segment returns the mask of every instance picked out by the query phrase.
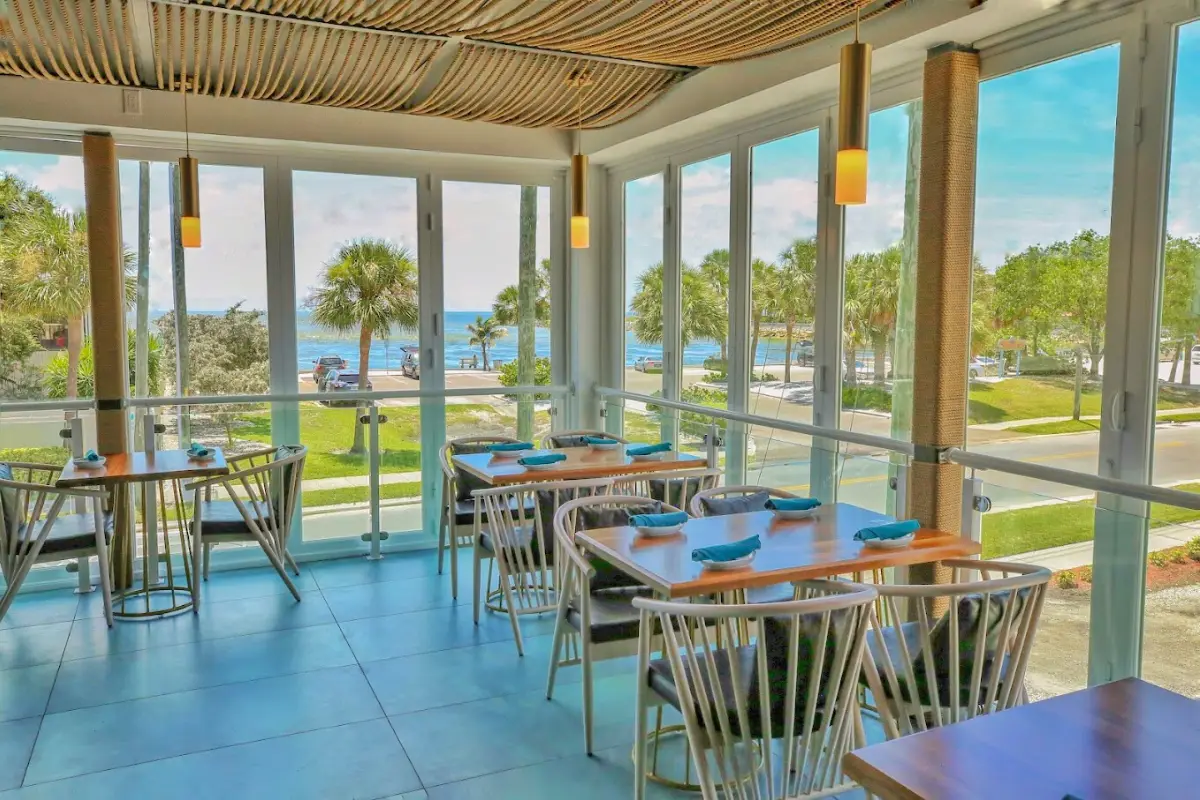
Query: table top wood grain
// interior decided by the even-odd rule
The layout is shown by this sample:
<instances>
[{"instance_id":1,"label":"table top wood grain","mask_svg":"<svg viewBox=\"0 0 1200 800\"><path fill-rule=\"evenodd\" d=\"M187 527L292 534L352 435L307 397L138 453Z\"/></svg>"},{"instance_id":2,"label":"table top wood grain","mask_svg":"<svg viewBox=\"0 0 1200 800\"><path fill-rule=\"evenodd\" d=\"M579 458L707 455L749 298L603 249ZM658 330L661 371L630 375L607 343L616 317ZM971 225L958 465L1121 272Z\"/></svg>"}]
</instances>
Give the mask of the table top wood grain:
<instances>
[{"instance_id":1,"label":"table top wood grain","mask_svg":"<svg viewBox=\"0 0 1200 800\"><path fill-rule=\"evenodd\" d=\"M611 450L592 450L587 447L575 447L538 451L542 453L556 452L565 454L567 459L546 470L531 470L517 463L517 459L498 458L489 453L453 455L455 464L493 486L510 485L531 482L587 479L707 468L706 458L690 454L671 451L656 460L635 460L626 454L626 445Z\"/></svg>"},{"instance_id":2,"label":"table top wood grain","mask_svg":"<svg viewBox=\"0 0 1200 800\"><path fill-rule=\"evenodd\" d=\"M920 528L912 545L899 549L875 549L852 538L861 527L895 520L881 514L846 503L822 506L814 517L801 520L778 520L768 511L690 519L678 535L659 538L645 537L629 526L589 530L578 533L575 540L585 549L645 583L663 596L673 598L773 585L794 581L970 556L981 552L980 544L955 534ZM726 571L710 570L691 560L692 549L742 540L757 533L763 543L750 567Z\"/></svg>"},{"instance_id":3,"label":"table top wood grain","mask_svg":"<svg viewBox=\"0 0 1200 800\"><path fill-rule=\"evenodd\" d=\"M148 482L181 478L199 478L228 474L230 470L221 449L216 447L213 459L205 461L191 460L186 450L161 450L150 453L138 452L106 455L106 464L101 468L77 467L72 461L68 461L55 484L61 487L74 487Z\"/></svg>"},{"instance_id":4,"label":"table top wood grain","mask_svg":"<svg viewBox=\"0 0 1200 800\"><path fill-rule=\"evenodd\" d=\"M883 800L1008 800L1016 798L1059 800L1069 794L1084 800L1132 800L1197 796L1195 770L1200 754L1200 703L1143 681L1130 678L860 749L844 756L845 773Z\"/></svg>"}]
</instances>

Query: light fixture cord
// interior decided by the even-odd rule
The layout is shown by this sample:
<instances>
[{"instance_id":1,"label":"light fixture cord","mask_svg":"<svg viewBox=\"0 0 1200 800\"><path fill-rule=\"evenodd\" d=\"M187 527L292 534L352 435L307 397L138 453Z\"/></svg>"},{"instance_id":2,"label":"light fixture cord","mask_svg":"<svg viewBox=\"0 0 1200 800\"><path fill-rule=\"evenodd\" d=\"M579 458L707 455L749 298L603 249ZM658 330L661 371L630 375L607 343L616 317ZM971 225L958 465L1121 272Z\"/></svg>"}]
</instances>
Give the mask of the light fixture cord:
<instances>
[{"instance_id":1,"label":"light fixture cord","mask_svg":"<svg viewBox=\"0 0 1200 800\"><path fill-rule=\"evenodd\" d=\"M855 13L855 42L859 42L860 13L861 11L861 4L856 2Z\"/></svg>"},{"instance_id":2,"label":"light fixture cord","mask_svg":"<svg viewBox=\"0 0 1200 800\"><path fill-rule=\"evenodd\" d=\"M187 90L186 83L186 77L181 82L183 97L185 120L185 145L186 155L190 158L190 130L188 112Z\"/></svg>"},{"instance_id":3,"label":"light fixture cord","mask_svg":"<svg viewBox=\"0 0 1200 800\"><path fill-rule=\"evenodd\" d=\"M582 74L580 74L579 81L576 87L577 91L577 131L576 144L577 154L581 152L582 109L582 95L584 86Z\"/></svg>"}]
</instances>

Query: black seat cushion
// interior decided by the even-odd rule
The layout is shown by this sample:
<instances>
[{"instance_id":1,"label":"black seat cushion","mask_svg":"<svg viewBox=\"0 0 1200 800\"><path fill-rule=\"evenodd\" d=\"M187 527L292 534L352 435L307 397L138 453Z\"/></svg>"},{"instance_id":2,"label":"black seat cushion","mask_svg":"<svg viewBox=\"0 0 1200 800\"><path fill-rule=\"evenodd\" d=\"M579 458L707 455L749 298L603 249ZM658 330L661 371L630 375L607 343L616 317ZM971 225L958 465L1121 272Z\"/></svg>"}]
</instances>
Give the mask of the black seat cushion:
<instances>
[{"instance_id":1,"label":"black seat cushion","mask_svg":"<svg viewBox=\"0 0 1200 800\"><path fill-rule=\"evenodd\" d=\"M730 659L736 659L738 690L747 700L748 735L755 738L782 738L785 734L785 722L789 653L794 640L797 649L795 712L797 724L802 723L808 701L813 668L817 655L814 651L821 638L821 614L811 614L795 618L763 617L760 636L754 644L711 651L720 693L715 694L705 659L700 660L703 689L708 694L710 707L722 702L728 711L732 735L742 735L734 692L735 670L730 667ZM831 669L840 637L846 636L851 618L845 610L832 613L820 676L814 729L820 727L828 702L827 693ZM651 662L646 678L651 688L668 703L681 711L681 700L668 659L659 659ZM765 647L771 729L766 737L759 689L760 677L757 660L759 647ZM793 637L792 619L798 619L799 632ZM688 678L694 692L697 688L695 678ZM690 668L685 661L684 669L690 673Z\"/></svg>"},{"instance_id":2,"label":"black seat cushion","mask_svg":"<svg viewBox=\"0 0 1200 800\"><path fill-rule=\"evenodd\" d=\"M210 500L201 503L201 535L218 535L241 534L251 535L250 529L237 506L232 500ZM248 512L257 514L259 520L268 520L272 512L267 504L259 502L253 504L246 498L242 503Z\"/></svg>"},{"instance_id":3,"label":"black seat cushion","mask_svg":"<svg viewBox=\"0 0 1200 800\"><path fill-rule=\"evenodd\" d=\"M742 513L747 513L766 510L766 505L771 496L768 492L762 491L749 494L720 497L701 497L699 503L706 516L719 516Z\"/></svg>"},{"instance_id":4,"label":"black seat cushion","mask_svg":"<svg viewBox=\"0 0 1200 800\"><path fill-rule=\"evenodd\" d=\"M601 507L586 506L578 510L576 521L576 531L625 526L629 524L630 517L637 514L653 514L662 512L662 503L656 501L643 504L615 507ZM600 558L589 556L588 558L595 570L595 575L591 578L590 585L593 591L618 588L633 588L642 586L638 580Z\"/></svg>"},{"instance_id":5,"label":"black seat cushion","mask_svg":"<svg viewBox=\"0 0 1200 800\"><path fill-rule=\"evenodd\" d=\"M959 704L970 702L970 686L976 659L976 638L983 620L984 595L974 594L960 597L956 605L959 621L958 654L956 660L951 654L950 610L930 630L931 653L939 703L945 706L951 697L951 679L956 661L959 673ZM881 666L883 658L890 658L894 669L901 698L905 702L932 705L933 701L929 671L921 646L919 623L914 621L883 627L882 634L872 630L868 635L867 644L878 668L885 693L892 697L893 689ZM981 670L983 687L990 684L998 653L1003 650L1001 639L1005 609L1012 602L1018 604L1013 609L1008 637L1017 636L1017 619L1029 597L1030 589L1022 589L1015 592L1007 591L990 594L987 599L988 613L983 642L985 650ZM914 692L907 679L901 638L913 663L913 675L916 685ZM1008 664L1005 659L998 684L1002 687Z\"/></svg>"},{"instance_id":6,"label":"black seat cushion","mask_svg":"<svg viewBox=\"0 0 1200 800\"><path fill-rule=\"evenodd\" d=\"M496 544L493 534L486 529L480 533L479 540L481 549L488 553L495 554L496 550ZM516 534L521 547L530 544L534 536L534 527L532 523L516 529ZM532 553L537 554L540 548L539 544L535 542L532 548ZM552 561L552 550L547 555L546 561L548 566Z\"/></svg>"},{"instance_id":7,"label":"black seat cushion","mask_svg":"<svg viewBox=\"0 0 1200 800\"><path fill-rule=\"evenodd\" d=\"M790 582L763 587L750 588L745 591L746 602L754 604L788 602L795 600L795 588Z\"/></svg>"},{"instance_id":8,"label":"black seat cushion","mask_svg":"<svg viewBox=\"0 0 1200 800\"><path fill-rule=\"evenodd\" d=\"M458 525L474 525L475 503L473 497L466 500L455 500L455 523ZM526 508L527 512L531 512L535 509L531 499L526 501ZM486 522L487 516L481 505L481 520Z\"/></svg>"},{"instance_id":9,"label":"black seat cushion","mask_svg":"<svg viewBox=\"0 0 1200 800\"><path fill-rule=\"evenodd\" d=\"M474 490L491 488L487 482L460 467L451 460L455 474L456 500L471 502ZM489 452L489 448L496 442L481 442L477 443L453 444L450 449L451 455L463 455ZM473 522L473 512L471 518Z\"/></svg>"},{"instance_id":10,"label":"black seat cushion","mask_svg":"<svg viewBox=\"0 0 1200 800\"><path fill-rule=\"evenodd\" d=\"M593 433L570 435L553 435L549 437L549 441L554 448L569 448L585 446L587 445L586 437L610 439L616 441L617 437L604 433L597 432Z\"/></svg>"},{"instance_id":11,"label":"black seat cushion","mask_svg":"<svg viewBox=\"0 0 1200 800\"><path fill-rule=\"evenodd\" d=\"M95 548L96 543L94 517L91 513L79 514L59 515L55 520L49 536L42 546L39 554L43 556ZM40 521L30 524L22 522L19 526L19 537L23 543L40 535L42 527ZM111 541L113 530L113 515L107 512L104 516L104 527L106 542Z\"/></svg>"},{"instance_id":12,"label":"black seat cushion","mask_svg":"<svg viewBox=\"0 0 1200 800\"><path fill-rule=\"evenodd\" d=\"M651 597L654 593L647 587L632 587L594 591L590 595L590 634L592 643L601 643L636 639L639 634L640 611L631 604L635 597ZM578 631L582 631L583 619L578 599L573 599L568 607L566 622Z\"/></svg>"},{"instance_id":13,"label":"black seat cushion","mask_svg":"<svg viewBox=\"0 0 1200 800\"><path fill-rule=\"evenodd\" d=\"M710 487L705 485L709 479L698 477L690 477L674 479L652 479L648 481L650 497L655 500L669 504L679 508L685 508L687 500L702 490Z\"/></svg>"}]
</instances>

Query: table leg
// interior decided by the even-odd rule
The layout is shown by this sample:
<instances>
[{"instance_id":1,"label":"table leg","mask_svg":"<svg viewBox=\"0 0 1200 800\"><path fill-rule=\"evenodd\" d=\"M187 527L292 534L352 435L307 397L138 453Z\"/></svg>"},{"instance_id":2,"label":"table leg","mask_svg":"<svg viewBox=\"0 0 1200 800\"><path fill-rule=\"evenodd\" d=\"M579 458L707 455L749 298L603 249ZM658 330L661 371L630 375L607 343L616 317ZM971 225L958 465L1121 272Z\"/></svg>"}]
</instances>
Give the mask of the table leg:
<instances>
[{"instance_id":1,"label":"table leg","mask_svg":"<svg viewBox=\"0 0 1200 800\"><path fill-rule=\"evenodd\" d=\"M114 516L114 533L110 554L112 587L115 593L126 590L133 586L134 546L134 516L129 505L128 487L124 484L111 485L111 510Z\"/></svg>"}]
</instances>

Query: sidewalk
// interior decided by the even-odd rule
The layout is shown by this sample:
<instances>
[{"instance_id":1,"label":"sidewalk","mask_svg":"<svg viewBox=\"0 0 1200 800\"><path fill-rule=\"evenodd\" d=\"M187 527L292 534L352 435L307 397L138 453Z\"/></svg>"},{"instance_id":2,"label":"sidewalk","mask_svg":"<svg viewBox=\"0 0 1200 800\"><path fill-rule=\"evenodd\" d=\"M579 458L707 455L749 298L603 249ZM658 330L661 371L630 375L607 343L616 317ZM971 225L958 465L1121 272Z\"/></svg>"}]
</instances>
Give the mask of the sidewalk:
<instances>
[{"instance_id":1,"label":"sidewalk","mask_svg":"<svg viewBox=\"0 0 1200 800\"><path fill-rule=\"evenodd\" d=\"M1044 566L1054 572L1091 565L1093 561L1093 540L1009 556L997 560ZM1152 529L1148 538L1148 552L1153 552L1183 545L1200 534L1200 526L1175 525Z\"/></svg>"},{"instance_id":2,"label":"sidewalk","mask_svg":"<svg viewBox=\"0 0 1200 800\"><path fill-rule=\"evenodd\" d=\"M1057 417L1049 417L1009 420L993 423L976 423L969 426L972 430L983 430L998 431L1016 427L1067 421L1071 420L1072 416L1059 416ZM1200 407L1160 409L1156 416L1166 416L1182 414L1200 413ZM1101 421L1101 415L1084 415L1080 417L1080 421Z\"/></svg>"}]
</instances>

